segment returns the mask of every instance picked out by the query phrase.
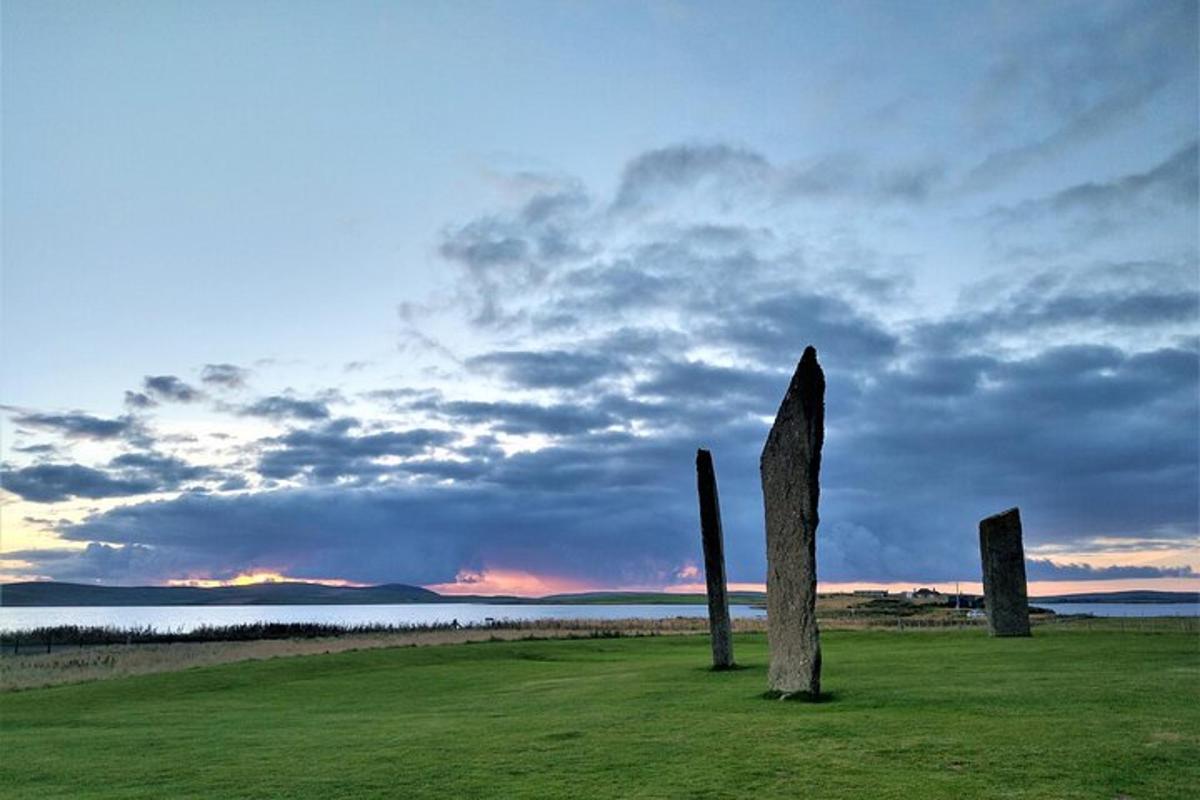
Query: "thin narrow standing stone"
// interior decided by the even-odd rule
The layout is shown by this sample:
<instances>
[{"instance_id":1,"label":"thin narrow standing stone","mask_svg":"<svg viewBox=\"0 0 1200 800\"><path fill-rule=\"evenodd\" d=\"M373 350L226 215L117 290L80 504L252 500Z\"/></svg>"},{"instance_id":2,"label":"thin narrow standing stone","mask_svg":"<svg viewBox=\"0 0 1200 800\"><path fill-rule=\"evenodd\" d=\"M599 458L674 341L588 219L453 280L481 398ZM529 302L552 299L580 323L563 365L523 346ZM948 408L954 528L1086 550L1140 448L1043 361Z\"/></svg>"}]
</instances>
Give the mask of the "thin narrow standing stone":
<instances>
[{"instance_id":1,"label":"thin narrow standing stone","mask_svg":"<svg viewBox=\"0 0 1200 800\"><path fill-rule=\"evenodd\" d=\"M815 537L818 524L819 476L824 430L825 377L811 345L803 353L762 451L760 463L766 521L768 630L770 659L768 679L770 690L783 696L804 695L816 700L820 692L821 651L815 611L816 601Z\"/></svg>"},{"instance_id":2,"label":"thin narrow standing stone","mask_svg":"<svg viewBox=\"0 0 1200 800\"><path fill-rule=\"evenodd\" d=\"M723 534L717 485L711 452L699 448L696 458L697 479L707 592L713 661L713 669L728 669L734 666L731 626L728 605L725 563L723 548Z\"/></svg>"},{"instance_id":3,"label":"thin narrow standing stone","mask_svg":"<svg viewBox=\"0 0 1200 800\"><path fill-rule=\"evenodd\" d=\"M1030 632L1025 565L1019 509L1013 508L980 521L979 530L985 602L989 631L993 636L1029 636Z\"/></svg>"}]
</instances>

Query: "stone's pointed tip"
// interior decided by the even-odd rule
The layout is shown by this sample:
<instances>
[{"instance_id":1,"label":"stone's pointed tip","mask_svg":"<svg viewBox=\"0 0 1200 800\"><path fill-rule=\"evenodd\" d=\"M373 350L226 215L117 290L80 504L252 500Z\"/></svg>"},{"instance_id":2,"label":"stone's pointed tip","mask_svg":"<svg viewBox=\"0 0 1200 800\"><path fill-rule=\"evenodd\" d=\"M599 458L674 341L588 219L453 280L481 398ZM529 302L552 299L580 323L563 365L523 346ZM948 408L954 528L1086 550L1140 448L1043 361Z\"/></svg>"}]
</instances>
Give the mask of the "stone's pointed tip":
<instances>
[{"instance_id":1,"label":"stone's pointed tip","mask_svg":"<svg viewBox=\"0 0 1200 800\"><path fill-rule=\"evenodd\" d=\"M819 376L821 381L823 381L823 370L817 358L816 348L810 345L806 347L798 364L795 371L795 377L805 376L807 380L816 380Z\"/></svg>"},{"instance_id":2,"label":"stone's pointed tip","mask_svg":"<svg viewBox=\"0 0 1200 800\"><path fill-rule=\"evenodd\" d=\"M817 360L817 349L810 344L804 350L804 355L800 356L800 368L807 369L811 372L821 372L821 362Z\"/></svg>"},{"instance_id":3,"label":"stone's pointed tip","mask_svg":"<svg viewBox=\"0 0 1200 800\"><path fill-rule=\"evenodd\" d=\"M706 463L711 464L712 460L710 451L703 448L698 448L696 455L696 462L698 467Z\"/></svg>"},{"instance_id":4,"label":"stone's pointed tip","mask_svg":"<svg viewBox=\"0 0 1200 800\"><path fill-rule=\"evenodd\" d=\"M1011 515L1015 515L1019 516L1019 507L1015 506L984 518L981 522L998 519Z\"/></svg>"}]
</instances>

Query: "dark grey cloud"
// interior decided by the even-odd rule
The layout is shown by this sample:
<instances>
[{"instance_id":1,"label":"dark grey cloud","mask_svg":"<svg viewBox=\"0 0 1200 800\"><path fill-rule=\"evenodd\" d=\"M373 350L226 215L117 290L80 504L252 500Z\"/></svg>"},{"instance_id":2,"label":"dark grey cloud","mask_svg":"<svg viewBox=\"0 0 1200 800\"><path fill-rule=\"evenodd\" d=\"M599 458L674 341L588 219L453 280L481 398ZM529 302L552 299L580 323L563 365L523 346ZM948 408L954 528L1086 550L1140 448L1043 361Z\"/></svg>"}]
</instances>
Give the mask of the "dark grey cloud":
<instances>
[{"instance_id":1,"label":"dark grey cloud","mask_svg":"<svg viewBox=\"0 0 1200 800\"><path fill-rule=\"evenodd\" d=\"M5 555L11 559L30 563L39 571L53 575L56 579L65 581L90 582L98 575L103 575L109 584L145 585L147 575L189 575L189 565L182 559L185 555L177 551L159 551L153 548L136 545L115 546L91 541L82 550L73 548L48 548L14 551Z\"/></svg>"},{"instance_id":2,"label":"dark grey cloud","mask_svg":"<svg viewBox=\"0 0 1200 800\"><path fill-rule=\"evenodd\" d=\"M988 214L992 221L1001 226L1024 226L1046 217L1065 219L1081 216L1088 220L1083 232L1095 236L1129 224L1131 218L1158 213L1165 208L1195 209L1200 188L1200 147L1194 140L1147 170L1119 176L1103 181L1090 181L1067 187L1044 197L1026 200L1016 205L999 207Z\"/></svg>"},{"instance_id":3,"label":"dark grey cloud","mask_svg":"<svg viewBox=\"0 0 1200 800\"><path fill-rule=\"evenodd\" d=\"M617 210L628 210L661 198L663 194L674 193L690 188L704 180L716 181L721 188L747 184L761 184L769 179L772 168L762 155L745 149L722 144L677 145L648 152L632 160L625 168L613 205Z\"/></svg>"},{"instance_id":4,"label":"dark grey cloud","mask_svg":"<svg viewBox=\"0 0 1200 800\"><path fill-rule=\"evenodd\" d=\"M722 406L722 410L728 410L733 401L748 398L757 399L768 397L791 377L785 373L713 365L700 361L664 361L653 371L652 376L638 383L636 389L638 397L667 399L673 402L686 399L692 404L714 402Z\"/></svg>"},{"instance_id":5,"label":"dark grey cloud","mask_svg":"<svg viewBox=\"0 0 1200 800\"><path fill-rule=\"evenodd\" d=\"M1133 202L1159 199L1166 202L1189 206L1196 206L1200 174L1197 169L1200 152L1197 143L1193 141L1146 172L1127 175L1109 181L1083 183L1058 192L1049 199L1051 210L1062 213L1082 208L1107 212L1127 208Z\"/></svg>"},{"instance_id":6,"label":"dark grey cloud","mask_svg":"<svg viewBox=\"0 0 1200 800\"><path fill-rule=\"evenodd\" d=\"M175 500L124 507L95 517L64 532L67 539L153 549L161 561L141 568L158 571L179 563L212 575L269 563L297 576L357 575L369 580L439 581L452 579L458 569L502 565L587 579L603 573L620 582L667 581L693 538L690 526L678 526L690 506L662 488L662 460L687 464L687 455L677 442L641 442L628 435L600 434L570 446L505 457L488 445L471 463L419 459L391 469L436 479L455 478L456 485L398 482L263 492L244 495L185 495ZM334 431L316 440L308 438L291 443L298 449L326 453L353 452L345 464L362 454L391 453L400 439L355 437ZM39 565L49 574L78 576L84 566L57 562ZM131 577L124 567L89 566L110 581ZM409 443L428 436L428 432L401 432Z\"/></svg>"},{"instance_id":7,"label":"dark grey cloud","mask_svg":"<svg viewBox=\"0 0 1200 800\"><path fill-rule=\"evenodd\" d=\"M925 348L953 348L963 343L976 348L1000 348L1005 338L1024 337L1036 341L1107 341L1115 337L1127 338L1133 335L1160 341L1196 330L1200 322L1200 295L1196 262L1150 260L1099 264L1083 270L1054 269L1034 273L1023 281L1006 281L1002 288L992 283L972 295L970 309L915 326L910 333L913 343Z\"/></svg>"},{"instance_id":8,"label":"dark grey cloud","mask_svg":"<svg viewBox=\"0 0 1200 800\"><path fill-rule=\"evenodd\" d=\"M443 232L439 253L446 259L463 267L469 276L475 304L474 322L481 325L496 326L512 323L501 304L503 293L518 287L528 288L541 285L553 269L564 263L585 258L593 249L586 239L582 216L590 206L589 198L575 185L542 191L532 197L515 214L489 215Z\"/></svg>"},{"instance_id":9,"label":"dark grey cloud","mask_svg":"<svg viewBox=\"0 0 1200 800\"><path fill-rule=\"evenodd\" d=\"M580 576L605 568L612 576L658 576L675 566L664 545L676 537L660 535L644 541L630 558L634 536L645 535L643 505L655 502L653 493L635 489L622 491L627 506L613 510L615 492L602 490L589 497L540 502L492 488L415 487L303 489L238 495L185 495L175 500L122 508L66 532L66 538L113 548L102 555L116 562L88 560L96 556L39 563L40 569L56 576L102 575L110 581L143 579L147 575L171 574L185 568L193 573L231 576L256 565L271 565L299 578L354 574L368 581L428 582L452 578L460 568L480 568L499 559L511 559L534 571L563 573L562 560L546 543L552 540L568 551L593 553L601 561L572 570ZM120 558L154 555L153 563L127 564ZM613 544L614 532L630 546L606 550L602 544ZM610 526L600 530L590 522L603 512Z\"/></svg>"},{"instance_id":10,"label":"dark grey cloud","mask_svg":"<svg viewBox=\"0 0 1200 800\"><path fill-rule=\"evenodd\" d=\"M931 161L898 165L883 169L872 166L865 154L844 152L820 156L805 162L777 165L756 151L720 143L669 146L647 152L630 161L625 168L611 207L617 214L643 210L668 203L698 188L724 208L739 202L755 205L849 196L870 203L898 201L912 203L924 202L944 181L946 170L944 163Z\"/></svg>"},{"instance_id":11,"label":"dark grey cloud","mask_svg":"<svg viewBox=\"0 0 1200 800\"><path fill-rule=\"evenodd\" d=\"M58 454L58 448L50 444L41 443L30 445L14 445L12 449L16 452L28 454L37 457L52 456Z\"/></svg>"},{"instance_id":12,"label":"dark grey cloud","mask_svg":"<svg viewBox=\"0 0 1200 800\"><path fill-rule=\"evenodd\" d=\"M247 478L242 475L231 475L218 485L217 489L221 491L235 491L249 488L250 484Z\"/></svg>"},{"instance_id":13,"label":"dark grey cloud","mask_svg":"<svg viewBox=\"0 0 1200 800\"><path fill-rule=\"evenodd\" d=\"M1098 580L1121 579L1186 578L1193 578L1199 576L1190 566L1163 567L1140 565L1116 565L1100 567L1076 563L1061 564L1044 559L1027 559L1027 578L1031 580Z\"/></svg>"},{"instance_id":14,"label":"dark grey cloud","mask_svg":"<svg viewBox=\"0 0 1200 800\"><path fill-rule=\"evenodd\" d=\"M625 371L624 364L618 359L599 353L559 350L538 351L498 351L475 357L467 361L468 368L498 375L509 384L530 388L579 388Z\"/></svg>"},{"instance_id":15,"label":"dark grey cloud","mask_svg":"<svg viewBox=\"0 0 1200 800\"><path fill-rule=\"evenodd\" d=\"M108 472L74 464L38 464L19 468L6 466L0 473L0 486L25 500L44 503L57 502L77 497L94 499L144 494L156 490L155 482L143 476L135 477L114 476Z\"/></svg>"},{"instance_id":16,"label":"dark grey cloud","mask_svg":"<svg viewBox=\"0 0 1200 800\"><path fill-rule=\"evenodd\" d=\"M136 410L143 410L158 406L158 402L147 394L142 392L137 392L126 390L124 394L124 405L129 408Z\"/></svg>"},{"instance_id":17,"label":"dark grey cloud","mask_svg":"<svg viewBox=\"0 0 1200 800\"><path fill-rule=\"evenodd\" d=\"M250 370L228 363L221 363L217 364L206 364L203 368L201 375L201 381L207 385L228 389L235 389L243 387L250 374Z\"/></svg>"},{"instance_id":18,"label":"dark grey cloud","mask_svg":"<svg viewBox=\"0 0 1200 800\"><path fill-rule=\"evenodd\" d=\"M379 459L413 457L453 442L460 437L451 431L427 429L393 430L356 434L351 432L360 427L358 420L344 418L334 420L316 429L292 431L280 437L266 440L267 449L260 456L257 471L267 479L303 479L316 483L327 483L346 478L361 483L400 472L394 464L382 463Z\"/></svg>"},{"instance_id":19,"label":"dark grey cloud","mask_svg":"<svg viewBox=\"0 0 1200 800\"><path fill-rule=\"evenodd\" d=\"M187 481L215 478L217 474L212 468L191 464L176 457L153 452L123 453L109 461L109 468L121 471L126 474L135 474L152 479L163 489L174 488Z\"/></svg>"},{"instance_id":20,"label":"dark grey cloud","mask_svg":"<svg viewBox=\"0 0 1200 800\"><path fill-rule=\"evenodd\" d=\"M188 403L193 402L204 397L201 392L173 375L159 375L157 376L145 376L143 383L143 389L145 393L161 401Z\"/></svg>"},{"instance_id":21,"label":"dark grey cloud","mask_svg":"<svg viewBox=\"0 0 1200 800\"><path fill-rule=\"evenodd\" d=\"M101 418L81 412L55 413L17 411L12 420L19 426L55 433L69 438L99 440L113 440L132 437L142 432L140 424L134 417L126 416L115 418Z\"/></svg>"},{"instance_id":22,"label":"dark grey cloud","mask_svg":"<svg viewBox=\"0 0 1200 800\"><path fill-rule=\"evenodd\" d=\"M131 496L180 489L186 482L208 480L219 476L212 468L194 465L174 457L151 452L124 453L114 458L102 469L77 464L41 463L24 467L5 465L0 474L0 486L23 499L34 502L57 502L73 498L95 499Z\"/></svg>"},{"instance_id":23,"label":"dark grey cloud","mask_svg":"<svg viewBox=\"0 0 1200 800\"><path fill-rule=\"evenodd\" d=\"M524 261L531 251L525 239L509 234L499 220L484 220L476 221L448 233L440 248L441 255L448 259L466 264L476 269L484 270L490 268L518 264Z\"/></svg>"},{"instance_id":24,"label":"dark grey cloud","mask_svg":"<svg viewBox=\"0 0 1200 800\"><path fill-rule=\"evenodd\" d=\"M309 400L299 399L284 395L273 395L261 398L252 403L238 407L238 413L245 416L255 416L279 420L290 419L305 421L318 421L330 418L330 412L326 401L313 399Z\"/></svg>"},{"instance_id":25,"label":"dark grey cloud","mask_svg":"<svg viewBox=\"0 0 1200 800\"><path fill-rule=\"evenodd\" d=\"M798 342L812 343L829 356L834 369L845 363L858 370L883 361L898 353L900 342L897 335L841 299L803 291L788 291L750 300L735 313L723 313L713 332L715 337L737 347L756 360L771 364L780 364L796 347Z\"/></svg>"},{"instance_id":26,"label":"dark grey cloud","mask_svg":"<svg viewBox=\"0 0 1200 800\"><path fill-rule=\"evenodd\" d=\"M424 411L456 424L489 426L494 431L512 434L576 435L610 427L618 422L618 416L598 408L568 403L548 404L509 402L453 401L426 400L411 404L411 409Z\"/></svg>"},{"instance_id":27,"label":"dark grey cloud","mask_svg":"<svg viewBox=\"0 0 1200 800\"><path fill-rule=\"evenodd\" d=\"M607 583L670 581L671 570L696 557L693 458L697 446L713 448L721 482L731 580L760 580L763 570L757 455L788 375L663 360L647 380L657 398L653 403L620 395L598 395L586 413L642 427L642 434L539 418L532 410L496 404L436 404L431 410L502 431L514 417L562 438L542 450L505 455L491 443L468 447L445 431L415 430L359 433L352 421L338 421L321 430L297 431L271 441L259 467L263 475L338 485L338 490L279 490L242 496L236 503L192 496L108 512L68 531L69 538L186 551L187 560L221 570L232 563L293 564L316 577L322 566L357 580L445 581L464 566L517 566ZM1028 544L1089 545L1098 536L1136 536L1166 529L1181 545L1196 535L1198 352L1173 349L1133 354L1112 346L1058 348L1024 358L961 354L912 359L881 372L866 389L830 371L821 548L822 578L829 580L977 580L977 519L1001 508L1021 504ZM1125 577L1128 571L1085 572L1037 567L1058 580ZM224 535L200 545L199 530L224 530L235 521L240 534L235 548ZM408 483L404 475L455 484ZM289 539L293 523L306 533ZM450 451L434 457L431 446Z\"/></svg>"}]
</instances>

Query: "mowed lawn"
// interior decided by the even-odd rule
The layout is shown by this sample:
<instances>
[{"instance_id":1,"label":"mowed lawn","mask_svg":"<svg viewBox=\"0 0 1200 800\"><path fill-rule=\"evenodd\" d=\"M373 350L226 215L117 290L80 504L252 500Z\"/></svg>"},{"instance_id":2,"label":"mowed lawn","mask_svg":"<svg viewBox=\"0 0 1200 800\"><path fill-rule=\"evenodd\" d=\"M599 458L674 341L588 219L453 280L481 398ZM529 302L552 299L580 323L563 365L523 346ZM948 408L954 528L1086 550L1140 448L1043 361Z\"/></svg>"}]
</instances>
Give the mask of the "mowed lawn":
<instances>
[{"instance_id":1,"label":"mowed lawn","mask_svg":"<svg viewBox=\"0 0 1200 800\"><path fill-rule=\"evenodd\" d=\"M1031 640L992 639L976 631L833 631L823 636L827 701L816 704L765 699L766 641L760 634L736 639L737 658L746 668L721 674L707 671L708 639L697 636L499 643L379 650L271 660L0 695L0 796L19 798L143 797L634 798L1055 798L1189 798L1200 792L1200 642L1194 634L1041 630Z\"/></svg>"}]
</instances>

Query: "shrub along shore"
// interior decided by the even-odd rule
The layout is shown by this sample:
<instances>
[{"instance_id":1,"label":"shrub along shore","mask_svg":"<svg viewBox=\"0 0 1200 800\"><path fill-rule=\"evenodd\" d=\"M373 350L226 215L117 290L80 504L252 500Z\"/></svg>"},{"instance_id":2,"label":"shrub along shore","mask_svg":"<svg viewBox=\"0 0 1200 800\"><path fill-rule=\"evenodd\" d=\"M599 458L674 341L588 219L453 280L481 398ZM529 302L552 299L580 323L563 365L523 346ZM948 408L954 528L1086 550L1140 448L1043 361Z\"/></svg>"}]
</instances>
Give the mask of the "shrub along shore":
<instances>
[{"instance_id":1,"label":"shrub along shore","mask_svg":"<svg viewBox=\"0 0 1200 800\"><path fill-rule=\"evenodd\" d=\"M0 634L0 691L4 691L162 672L243 661L356 650L534 639L608 638L706 634L707 619L695 617L674 617L662 619L495 621L487 624L460 626L339 625L288 623L200 627L190 631L66 626ZM1085 616L1034 615L1034 624L1037 628L1121 632L1200 633L1199 618L1096 618ZM899 633L930 630L985 630L983 620L941 615L922 617L880 617L841 615L821 619L822 631L880 629ZM744 634L765 632L764 619L734 619L734 632Z\"/></svg>"}]
</instances>

